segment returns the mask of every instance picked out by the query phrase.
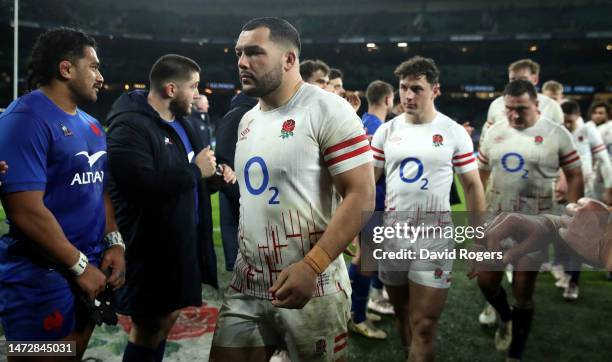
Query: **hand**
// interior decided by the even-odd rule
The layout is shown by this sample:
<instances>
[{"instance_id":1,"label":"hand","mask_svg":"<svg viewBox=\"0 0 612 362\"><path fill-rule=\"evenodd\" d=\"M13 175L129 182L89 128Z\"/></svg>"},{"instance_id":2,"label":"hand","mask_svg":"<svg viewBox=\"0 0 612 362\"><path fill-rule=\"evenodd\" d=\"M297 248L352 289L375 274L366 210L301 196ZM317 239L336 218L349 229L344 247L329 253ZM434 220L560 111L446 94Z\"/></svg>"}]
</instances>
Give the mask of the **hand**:
<instances>
[{"instance_id":1,"label":"hand","mask_svg":"<svg viewBox=\"0 0 612 362\"><path fill-rule=\"evenodd\" d=\"M347 92L346 93L345 98L351 105L355 111L356 112L358 111L361 105L361 100L359 96L356 92L349 91Z\"/></svg>"},{"instance_id":2,"label":"hand","mask_svg":"<svg viewBox=\"0 0 612 362\"><path fill-rule=\"evenodd\" d=\"M216 159L212 150L210 150L210 146L208 146L201 151L195 156L194 162L199 168L202 174L202 177L205 178L211 177L215 173L216 169Z\"/></svg>"},{"instance_id":3,"label":"hand","mask_svg":"<svg viewBox=\"0 0 612 362\"><path fill-rule=\"evenodd\" d=\"M5 174L8 169L8 164L4 161L0 161L0 174ZM1 181L0 183L0 187L2 185Z\"/></svg>"},{"instance_id":4,"label":"hand","mask_svg":"<svg viewBox=\"0 0 612 362\"><path fill-rule=\"evenodd\" d=\"M485 231L485 239L488 249L492 251L502 251L501 242L507 238L511 238L518 243L504 252L503 263L507 264L519 259L529 253L543 249L548 243L556 238L556 231L553 224L544 216L526 215L515 213L502 213L496 217Z\"/></svg>"},{"instance_id":5,"label":"hand","mask_svg":"<svg viewBox=\"0 0 612 362\"><path fill-rule=\"evenodd\" d=\"M555 197L558 202L563 202L567 201L566 198L568 186L567 187L567 182L565 176L563 172L560 172L557 181L555 185Z\"/></svg>"},{"instance_id":6,"label":"hand","mask_svg":"<svg viewBox=\"0 0 612 362\"><path fill-rule=\"evenodd\" d=\"M272 287L268 290L272 293L274 299L271 303L276 307L296 309L300 309L304 307L311 298L316 287L317 279L317 275L313 269L305 262L301 260L289 266L282 271Z\"/></svg>"},{"instance_id":7,"label":"hand","mask_svg":"<svg viewBox=\"0 0 612 362\"><path fill-rule=\"evenodd\" d=\"M568 204L566 208L566 216L561 217L561 227L558 234L565 240L570 247L589 262L595 264L599 264L604 262L600 260L600 249L603 247L602 240L607 228L609 212L604 204L598 201L587 198L581 198L577 204Z\"/></svg>"},{"instance_id":8,"label":"hand","mask_svg":"<svg viewBox=\"0 0 612 362\"><path fill-rule=\"evenodd\" d=\"M110 267L112 273L108 279L108 283L113 287L113 291L119 288L125 283L125 267L124 250L121 246L115 245L106 250L104 253L100 268L103 271Z\"/></svg>"},{"instance_id":9,"label":"hand","mask_svg":"<svg viewBox=\"0 0 612 362\"><path fill-rule=\"evenodd\" d=\"M222 170L222 174L225 182L229 184L235 184L237 179L235 174L231 167L226 164L221 164Z\"/></svg>"},{"instance_id":10,"label":"hand","mask_svg":"<svg viewBox=\"0 0 612 362\"><path fill-rule=\"evenodd\" d=\"M470 271L466 274L469 279L472 279L478 276L480 271L484 270L482 262L478 262L474 259L470 259L469 258L468 263L470 267ZM486 246L483 245L476 242L474 242L469 249L470 252L473 252L486 251Z\"/></svg>"},{"instance_id":11,"label":"hand","mask_svg":"<svg viewBox=\"0 0 612 362\"><path fill-rule=\"evenodd\" d=\"M79 287L84 293L88 299L92 301L95 300L96 296L104 290L106 286L106 278L104 274L97 268L93 264L88 264L84 272L80 276L76 277L76 282Z\"/></svg>"}]
</instances>

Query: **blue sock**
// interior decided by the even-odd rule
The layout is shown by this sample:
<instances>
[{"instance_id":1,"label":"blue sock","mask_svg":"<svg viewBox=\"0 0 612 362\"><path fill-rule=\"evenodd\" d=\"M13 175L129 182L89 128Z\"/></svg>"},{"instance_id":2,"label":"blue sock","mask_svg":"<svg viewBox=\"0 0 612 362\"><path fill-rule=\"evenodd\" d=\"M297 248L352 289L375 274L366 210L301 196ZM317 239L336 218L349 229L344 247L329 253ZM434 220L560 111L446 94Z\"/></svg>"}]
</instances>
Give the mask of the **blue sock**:
<instances>
[{"instance_id":1,"label":"blue sock","mask_svg":"<svg viewBox=\"0 0 612 362\"><path fill-rule=\"evenodd\" d=\"M161 341L156 351L156 362L160 362L163 361L164 354L166 345L166 339L165 339Z\"/></svg>"},{"instance_id":2,"label":"blue sock","mask_svg":"<svg viewBox=\"0 0 612 362\"><path fill-rule=\"evenodd\" d=\"M352 291L352 307L353 319L355 323L362 323L366 318L366 312L370 283L370 277L367 277L360 274L359 269L356 265L351 263L349 270L349 276L351 281Z\"/></svg>"},{"instance_id":3,"label":"blue sock","mask_svg":"<svg viewBox=\"0 0 612 362\"><path fill-rule=\"evenodd\" d=\"M156 350L143 346L137 345L128 341L128 343L124 351L122 362L156 362Z\"/></svg>"},{"instance_id":4,"label":"blue sock","mask_svg":"<svg viewBox=\"0 0 612 362\"><path fill-rule=\"evenodd\" d=\"M380 290L382 290L383 286L383 284L381 280L379 279L377 274L376 274L370 279L372 279L372 283L371 284L373 288Z\"/></svg>"}]
</instances>

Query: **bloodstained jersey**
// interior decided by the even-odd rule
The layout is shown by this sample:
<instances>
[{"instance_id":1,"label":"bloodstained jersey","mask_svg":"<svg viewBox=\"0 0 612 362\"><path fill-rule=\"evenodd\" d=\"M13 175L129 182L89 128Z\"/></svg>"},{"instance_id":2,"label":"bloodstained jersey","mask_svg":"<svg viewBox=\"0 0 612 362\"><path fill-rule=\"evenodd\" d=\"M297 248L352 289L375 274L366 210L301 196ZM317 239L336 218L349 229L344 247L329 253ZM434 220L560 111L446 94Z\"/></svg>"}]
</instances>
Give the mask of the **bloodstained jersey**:
<instances>
[{"instance_id":1,"label":"bloodstained jersey","mask_svg":"<svg viewBox=\"0 0 612 362\"><path fill-rule=\"evenodd\" d=\"M322 236L334 213L337 194L333 185L332 177L372 161L369 145L360 120L352 108L344 99L309 84L303 84L287 104L270 111L261 111L259 104L244 115L239 125L235 164L240 191L239 252L230 287L244 294L264 299L273 299L269 290L283 269L303 258ZM344 290L351 290L344 261L340 256L319 276L313 297L332 294Z\"/></svg>"},{"instance_id":2,"label":"bloodstained jersey","mask_svg":"<svg viewBox=\"0 0 612 362\"><path fill-rule=\"evenodd\" d=\"M518 211L537 214L557 212L553 196L554 184L560 168L567 170L581 166L581 161L571 134L563 126L541 117L533 126L523 130L519 130L510 126L508 122L499 122L490 127L485 136L481 141L478 158L478 164L480 169L491 171L486 194L488 211L494 212L507 211Z\"/></svg>"}]
</instances>

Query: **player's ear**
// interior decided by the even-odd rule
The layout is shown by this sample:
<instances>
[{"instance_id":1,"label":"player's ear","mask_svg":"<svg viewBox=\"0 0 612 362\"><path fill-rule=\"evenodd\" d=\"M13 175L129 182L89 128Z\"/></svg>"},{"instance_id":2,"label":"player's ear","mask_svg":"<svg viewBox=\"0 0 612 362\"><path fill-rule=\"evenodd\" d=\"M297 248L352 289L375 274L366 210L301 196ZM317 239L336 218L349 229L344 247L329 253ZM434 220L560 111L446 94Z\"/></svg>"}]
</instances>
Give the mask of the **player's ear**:
<instances>
[{"instance_id":1,"label":"player's ear","mask_svg":"<svg viewBox=\"0 0 612 362\"><path fill-rule=\"evenodd\" d=\"M438 82L436 85L435 83L432 87L434 98L435 98L441 95L441 90L440 85Z\"/></svg>"},{"instance_id":2,"label":"player's ear","mask_svg":"<svg viewBox=\"0 0 612 362\"><path fill-rule=\"evenodd\" d=\"M298 57L296 52L294 49L290 49L285 52L283 59L283 68L285 71L289 71L291 69L295 66L299 66L298 61Z\"/></svg>"},{"instance_id":3,"label":"player's ear","mask_svg":"<svg viewBox=\"0 0 612 362\"><path fill-rule=\"evenodd\" d=\"M173 82L168 82L164 87L164 96L169 98L173 98L176 96L177 88L176 84Z\"/></svg>"},{"instance_id":4,"label":"player's ear","mask_svg":"<svg viewBox=\"0 0 612 362\"><path fill-rule=\"evenodd\" d=\"M68 79L68 80L72 78L72 70L73 64L68 60L63 60L59 63L58 68L59 73L63 78Z\"/></svg>"}]
</instances>

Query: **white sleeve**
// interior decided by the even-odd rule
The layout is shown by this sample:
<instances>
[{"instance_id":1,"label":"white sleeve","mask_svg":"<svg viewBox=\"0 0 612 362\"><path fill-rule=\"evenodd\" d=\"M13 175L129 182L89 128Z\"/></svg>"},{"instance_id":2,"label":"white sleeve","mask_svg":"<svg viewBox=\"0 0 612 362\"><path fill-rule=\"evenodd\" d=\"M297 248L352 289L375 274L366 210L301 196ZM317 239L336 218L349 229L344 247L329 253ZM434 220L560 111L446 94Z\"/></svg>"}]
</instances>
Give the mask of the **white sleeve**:
<instances>
[{"instance_id":1,"label":"white sleeve","mask_svg":"<svg viewBox=\"0 0 612 362\"><path fill-rule=\"evenodd\" d=\"M364 131L361 121L349 103L343 101L332 104L326 104L327 112L326 117L320 117L318 126L319 130L318 135L319 148L323 155L324 161L331 175L334 176L352 169L372 161L372 155L367 137Z\"/></svg>"},{"instance_id":2,"label":"white sleeve","mask_svg":"<svg viewBox=\"0 0 612 362\"><path fill-rule=\"evenodd\" d=\"M474 153L472 140L464 127L458 125L455 128L455 133L457 141L453 155L452 162L455 173L462 174L471 171L476 170L478 167Z\"/></svg>"},{"instance_id":3,"label":"white sleeve","mask_svg":"<svg viewBox=\"0 0 612 362\"><path fill-rule=\"evenodd\" d=\"M550 106L550 114L549 116L552 121L558 124L563 125L564 125L564 115L561 107L556 101L552 100L552 102Z\"/></svg>"},{"instance_id":4,"label":"white sleeve","mask_svg":"<svg viewBox=\"0 0 612 362\"><path fill-rule=\"evenodd\" d=\"M587 135L591 149L591 152L593 156L593 159L597 161L599 165L599 170L604 181L605 188L612 188L612 164L608 153L605 144L604 144L601 136L595 127L591 127L587 126Z\"/></svg>"},{"instance_id":5,"label":"white sleeve","mask_svg":"<svg viewBox=\"0 0 612 362\"><path fill-rule=\"evenodd\" d=\"M491 169L489 162L488 155L489 149L488 145L490 137L491 137L491 133L488 133L487 136L481 138L479 145L477 161L478 168L483 170L490 171Z\"/></svg>"},{"instance_id":6,"label":"white sleeve","mask_svg":"<svg viewBox=\"0 0 612 362\"><path fill-rule=\"evenodd\" d=\"M559 158L559 163L560 167L564 170L569 170L577 167L581 167L582 163L579 155L577 151L576 146L571 135L567 129L562 126L558 126L559 144L559 148L558 152Z\"/></svg>"},{"instance_id":7,"label":"white sleeve","mask_svg":"<svg viewBox=\"0 0 612 362\"><path fill-rule=\"evenodd\" d=\"M385 168L385 164L384 144L388 127L379 127L377 131L374 134L371 145L374 160L373 163L374 167L381 168Z\"/></svg>"}]
</instances>

